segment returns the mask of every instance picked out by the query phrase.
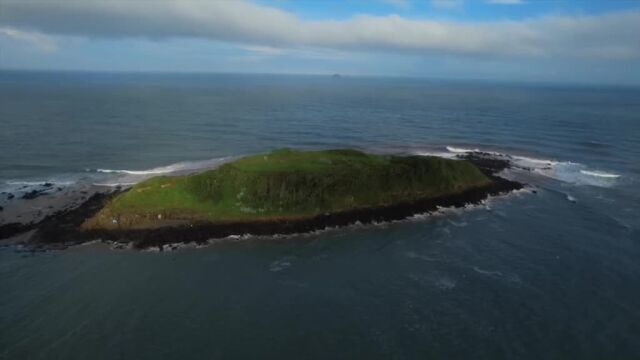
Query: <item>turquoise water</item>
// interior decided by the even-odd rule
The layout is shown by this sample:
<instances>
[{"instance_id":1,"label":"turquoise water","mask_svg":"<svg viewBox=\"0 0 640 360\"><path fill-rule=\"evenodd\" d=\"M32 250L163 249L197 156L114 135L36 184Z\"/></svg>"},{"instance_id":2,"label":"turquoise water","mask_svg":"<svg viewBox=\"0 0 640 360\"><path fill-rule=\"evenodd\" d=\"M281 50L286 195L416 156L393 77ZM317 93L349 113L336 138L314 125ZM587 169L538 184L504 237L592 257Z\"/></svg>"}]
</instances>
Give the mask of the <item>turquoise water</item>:
<instances>
[{"instance_id":1,"label":"turquoise water","mask_svg":"<svg viewBox=\"0 0 640 360\"><path fill-rule=\"evenodd\" d=\"M8 247L0 249L0 359L399 358L532 358L636 358L640 353L640 196L640 92L634 89L557 87L431 82L426 80L284 76L0 73L0 188L19 194L47 180L68 188L80 183L128 183L161 173L204 168L237 156L288 146L299 148L358 147L366 150L450 156L464 149L479 149L517 156L513 162L532 171L514 171L506 175L529 183L537 190L491 200L482 206L391 224L337 230L285 238L245 238L201 248L165 253L115 251L96 244L61 251L31 254ZM18 199L0 199L0 206L10 207Z\"/></svg>"}]
</instances>

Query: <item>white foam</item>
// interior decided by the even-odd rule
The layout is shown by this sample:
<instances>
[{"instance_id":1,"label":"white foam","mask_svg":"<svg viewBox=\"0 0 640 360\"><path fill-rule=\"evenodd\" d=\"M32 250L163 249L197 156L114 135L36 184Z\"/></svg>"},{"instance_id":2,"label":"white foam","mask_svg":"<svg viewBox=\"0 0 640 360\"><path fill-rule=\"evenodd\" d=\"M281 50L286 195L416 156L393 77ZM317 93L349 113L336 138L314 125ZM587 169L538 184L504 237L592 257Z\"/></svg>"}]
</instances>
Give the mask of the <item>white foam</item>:
<instances>
[{"instance_id":1,"label":"white foam","mask_svg":"<svg viewBox=\"0 0 640 360\"><path fill-rule=\"evenodd\" d=\"M41 181L8 180L0 183L0 192L5 192L12 193L15 195L29 192L33 190L37 190L43 193L50 193L59 188L63 188L77 184L80 179L73 181L50 179L46 179Z\"/></svg>"},{"instance_id":2,"label":"white foam","mask_svg":"<svg viewBox=\"0 0 640 360\"><path fill-rule=\"evenodd\" d=\"M446 146L446 148L449 152L456 153L463 153L476 152L480 152L480 150L476 148L477 149L472 149L458 148L450 146Z\"/></svg>"},{"instance_id":3,"label":"white foam","mask_svg":"<svg viewBox=\"0 0 640 360\"><path fill-rule=\"evenodd\" d=\"M621 175L610 173L608 173L600 171L580 170L581 173L586 175L598 177L607 178L619 178L620 176Z\"/></svg>"},{"instance_id":4,"label":"white foam","mask_svg":"<svg viewBox=\"0 0 640 360\"><path fill-rule=\"evenodd\" d=\"M452 153L459 154L471 153L478 152L490 154L496 156L506 156L508 155L502 153L491 151L478 149L478 148L471 149L461 148L450 146L446 146L445 148L450 152Z\"/></svg>"},{"instance_id":5,"label":"white foam","mask_svg":"<svg viewBox=\"0 0 640 360\"><path fill-rule=\"evenodd\" d=\"M158 175L180 175L213 169L238 157L221 157L198 161L188 161L180 162L168 165L144 170L106 169L86 170L104 174L115 174L120 175L114 178L101 179L93 184L100 186L107 186L111 187L122 186L130 186Z\"/></svg>"},{"instance_id":6,"label":"white foam","mask_svg":"<svg viewBox=\"0 0 640 360\"><path fill-rule=\"evenodd\" d=\"M596 173L599 175L593 175L593 171L589 170L585 165L579 163L569 162L558 162L551 166L536 167L532 168L532 172L544 176L556 179L561 181L578 185L588 185L602 187L610 187L614 185L619 176L606 176L614 174L602 173ZM605 177L601 175L606 174Z\"/></svg>"},{"instance_id":7,"label":"white foam","mask_svg":"<svg viewBox=\"0 0 640 360\"><path fill-rule=\"evenodd\" d=\"M39 186L43 186L46 184L51 184L54 186L67 186L76 183L72 181L62 181L54 180L48 179L50 180L36 181L15 181L11 180L5 181L5 185L16 186L24 186L28 187Z\"/></svg>"},{"instance_id":8,"label":"white foam","mask_svg":"<svg viewBox=\"0 0 640 360\"><path fill-rule=\"evenodd\" d=\"M563 161L511 154L485 150L477 148L466 148L450 146L445 147L449 154L442 157L458 156L462 154L477 153L481 153L486 154L510 161L514 169L525 171L564 182L580 185L587 185L603 187L610 187L615 185L615 180L621 177L620 175L603 171L592 170L583 164L570 161ZM437 153L432 153L432 155L437 155Z\"/></svg>"},{"instance_id":9,"label":"white foam","mask_svg":"<svg viewBox=\"0 0 640 360\"><path fill-rule=\"evenodd\" d=\"M558 164L560 162L556 161L547 159L541 159L523 156L514 155L510 157L512 158L514 162L518 163L523 166L531 165L536 166L540 165L553 166Z\"/></svg>"},{"instance_id":10,"label":"white foam","mask_svg":"<svg viewBox=\"0 0 640 360\"><path fill-rule=\"evenodd\" d=\"M116 182L114 183L93 183L92 185L98 186L109 187L115 187L128 186L132 186L136 184L138 182L128 182L130 183L122 182Z\"/></svg>"},{"instance_id":11,"label":"white foam","mask_svg":"<svg viewBox=\"0 0 640 360\"><path fill-rule=\"evenodd\" d=\"M40 181L12 181L10 180L5 182L5 184L9 185L18 186L38 186L43 184L46 182Z\"/></svg>"},{"instance_id":12,"label":"white foam","mask_svg":"<svg viewBox=\"0 0 640 360\"><path fill-rule=\"evenodd\" d=\"M125 170L103 169L96 169L97 172L104 173L116 173L134 175L147 175L168 174L186 171L209 169L220 165L233 159L235 157L222 157L220 158L216 158L199 161L188 161L180 162L164 166L143 170Z\"/></svg>"},{"instance_id":13,"label":"white foam","mask_svg":"<svg viewBox=\"0 0 640 360\"><path fill-rule=\"evenodd\" d=\"M455 159L457 158L457 154L448 152L444 152L432 151L434 152L428 151L417 151L412 153L415 155L422 156L433 156L451 159Z\"/></svg>"},{"instance_id":14,"label":"white foam","mask_svg":"<svg viewBox=\"0 0 640 360\"><path fill-rule=\"evenodd\" d=\"M154 174L158 174L163 173L168 171L156 170L142 170L138 171L134 170L123 170L103 169L96 169L97 172L104 173L119 173L124 174L139 175Z\"/></svg>"}]
</instances>

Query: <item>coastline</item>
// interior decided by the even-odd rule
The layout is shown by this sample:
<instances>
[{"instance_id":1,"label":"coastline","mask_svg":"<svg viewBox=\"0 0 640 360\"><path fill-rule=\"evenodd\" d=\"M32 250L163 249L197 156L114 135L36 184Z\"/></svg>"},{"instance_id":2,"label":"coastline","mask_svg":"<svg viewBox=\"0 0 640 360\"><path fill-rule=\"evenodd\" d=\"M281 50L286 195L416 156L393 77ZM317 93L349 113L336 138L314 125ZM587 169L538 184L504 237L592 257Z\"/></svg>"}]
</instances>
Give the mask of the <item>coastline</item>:
<instances>
[{"instance_id":1,"label":"coastline","mask_svg":"<svg viewBox=\"0 0 640 360\"><path fill-rule=\"evenodd\" d=\"M167 244L192 242L203 243L210 239L223 238L235 235L254 235L259 236L282 235L301 233L306 233L331 227L344 227L358 222L364 224L395 221L405 219L418 214L433 212L442 207L449 208L457 208L472 204L477 204L491 196L499 195L523 188L521 184L500 178L490 187L471 189L459 194L407 203L401 203L377 208L357 209L336 213L319 215L309 218L297 220L236 222L216 224L198 224L191 226L180 226L138 230L91 230L83 233L89 240L98 238L123 243L133 243L134 247L140 249L151 247L160 247Z\"/></svg>"},{"instance_id":2,"label":"coastline","mask_svg":"<svg viewBox=\"0 0 640 360\"><path fill-rule=\"evenodd\" d=\"M136 249L143 249L155 247L161 250L165 244L188 243L204 244L209 240L238 235L268 236L307 233L328 228L343 227L357 223L366 224L403 220L418 214L432 213L440 208L459 208L467 205L478 204L489 197L501 195L523 188L523 184L496 176L498 172L510 167L509 161L487 157L487 154L477 153L459 157L472 162L493 181L491 185L467 190L461 193L433 198L395 204L381 207L356 209L340 212L317 215L308 218L220 223L207 223L135 230L81 230L81 224L99 211L112 198L128 190L115 189L108 192L96 192L77 207L58 211L37 222L25 223L9 223L0 226L0 243L17 244L34 251L60 249L97 240L131 246Z\"/></svg>"}]
</instances>

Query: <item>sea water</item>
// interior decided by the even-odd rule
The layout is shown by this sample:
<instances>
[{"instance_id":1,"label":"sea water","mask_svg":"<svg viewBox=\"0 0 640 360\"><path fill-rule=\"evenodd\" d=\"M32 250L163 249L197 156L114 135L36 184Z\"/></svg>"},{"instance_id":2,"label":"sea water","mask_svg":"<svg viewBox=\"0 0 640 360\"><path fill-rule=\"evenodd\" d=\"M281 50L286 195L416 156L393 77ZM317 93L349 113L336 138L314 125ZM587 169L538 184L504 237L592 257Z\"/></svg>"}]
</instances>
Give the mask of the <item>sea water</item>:
<instances>
[{"instance_id":1,"label":"sea water","mask_svg":"<svg viewBox=\"0 0 640 360\"><path fill-rule=\"evenodd\" d=\"M284 237L238 236L203 247L161 253L111 249L99 244L34 254L9 246L0 249L0 359L28 359L393 358L488 358L637 358L640 354L640 117L639 89L433 81L426 79L250 75L60 73L0 72L0 191L15 194L12 200L0 194L0 205L7 211L21 201L20 196L49 182L62 189L98 184L104 186L129 185L154 175L186 173L210 168L242 156L284 147L311 149L355 147L366 151L452 157L475 149L509 159L514 167L504 175L530 184L526 191L491 199L479 206L440 212L395 223L358 226Z\"/></svg>"}]
</instances>

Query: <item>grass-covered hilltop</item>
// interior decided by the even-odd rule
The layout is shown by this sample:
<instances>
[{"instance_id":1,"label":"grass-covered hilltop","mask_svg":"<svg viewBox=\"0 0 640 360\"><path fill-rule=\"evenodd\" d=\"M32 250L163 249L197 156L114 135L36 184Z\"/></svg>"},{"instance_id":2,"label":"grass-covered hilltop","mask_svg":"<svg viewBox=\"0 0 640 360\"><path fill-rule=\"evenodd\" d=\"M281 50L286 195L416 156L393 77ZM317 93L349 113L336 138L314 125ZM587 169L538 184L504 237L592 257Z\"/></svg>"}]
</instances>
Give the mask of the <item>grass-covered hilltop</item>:
<instances>
[{"instance_id":1,"label":"grass-covered hilltop","mask_svg":"<svg viewBox=\"0 0 640 360\"><path fill-rule=\"evenodd\" d=\"M300 151L283 149L266 154L246 157L202 173L178 177L155 177L139 184L109 201L106 206L82 225L84 230L137 230L176 227L188 228L200 225L255 223L293 222L345 213L364 212L456 196L490 187L494 181L469 161L425 156L404 156L374 155L352 150Z\"/></svg>"}]
</instances>

